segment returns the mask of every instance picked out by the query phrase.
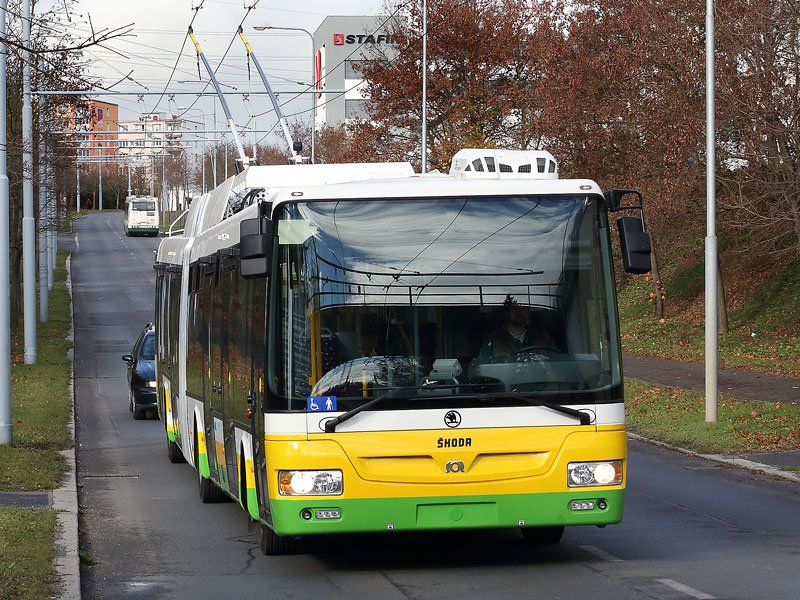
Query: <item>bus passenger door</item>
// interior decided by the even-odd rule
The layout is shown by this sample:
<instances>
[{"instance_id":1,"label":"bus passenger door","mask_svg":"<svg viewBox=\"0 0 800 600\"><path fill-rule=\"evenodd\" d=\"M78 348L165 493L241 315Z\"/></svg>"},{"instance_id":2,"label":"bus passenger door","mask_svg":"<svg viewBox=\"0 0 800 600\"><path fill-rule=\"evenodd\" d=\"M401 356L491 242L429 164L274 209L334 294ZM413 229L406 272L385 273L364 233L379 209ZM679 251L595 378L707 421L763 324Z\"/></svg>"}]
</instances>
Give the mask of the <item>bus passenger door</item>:
<instances>
[{"instance_id":1,"label":"bus passenger door","mask_svg":"<svg viewBox=\"0 0 800 600\"><path fill-rule=\"evenodd\" d=\"M249 370L250 388L248 392L248 404L252 412L253 454L256 489L260 516L266 519L269 508L266 476L265 427L265 416L264 405L266 389L267 327L267 297L268 279L254 278L249 281L248 317L250 324L249 354L250 358Z\"/></svg>"},{"instance_id":2,"label":"bus passenger door","mask_svg":"<svg viewBox=\"0 0 800 600\"><path fill-rule=\"evenodd\" d=\"M216 479L222 489L228 490L228 483L224 442L224 382L222 366L222 352L226 342L223 324L223 313L226 296L222 283L223 276L221 272L222 266L218 265L216 276L214 280L211 305L211 324L209 362L208 367L209 380L208 413L207 432L209 463L210 468L216 473Z\"/></svg>"},{"instance_id":3,"label":"bus passenger door","mask_svg":"<svg viewBox=\"0 0 800 600\"><path fill-rule=\"evenodd\" d=\"M233 422L238 422L240 427L245 418L243 405L247 391L243 384L240 364L247 352L245 341L249 329L248 323L244 321L244 308L241 293L237 261L229 260L221 264L220 287L223 295L220 325L222 333L221 364L223 431L223 441L226 469L226 477L230 492L235 496L239 493L238 452Z\"/></svg>"}]
</instances>

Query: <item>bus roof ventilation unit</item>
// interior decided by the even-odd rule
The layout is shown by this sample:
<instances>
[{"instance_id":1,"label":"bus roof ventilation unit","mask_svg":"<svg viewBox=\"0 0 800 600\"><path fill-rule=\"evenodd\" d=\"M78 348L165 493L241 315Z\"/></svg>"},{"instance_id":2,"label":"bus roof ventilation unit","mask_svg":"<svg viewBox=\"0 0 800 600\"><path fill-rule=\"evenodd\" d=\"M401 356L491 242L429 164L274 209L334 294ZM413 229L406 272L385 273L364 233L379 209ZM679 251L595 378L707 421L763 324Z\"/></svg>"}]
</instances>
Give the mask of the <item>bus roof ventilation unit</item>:
<instances>
[{"instance_id":1,"label":"bus roof ventilation unit","mask_svg":"<svg viewBox=\"0 0 800 600\"><path fill-rule=\"evenodd\" d=\"M558 179L557 161L549 152L538 150L534 151L487 149L461 149L453 158L449 174L454 177L474 179L540 179L553 180Z\"/></svg>"}]
</instances>

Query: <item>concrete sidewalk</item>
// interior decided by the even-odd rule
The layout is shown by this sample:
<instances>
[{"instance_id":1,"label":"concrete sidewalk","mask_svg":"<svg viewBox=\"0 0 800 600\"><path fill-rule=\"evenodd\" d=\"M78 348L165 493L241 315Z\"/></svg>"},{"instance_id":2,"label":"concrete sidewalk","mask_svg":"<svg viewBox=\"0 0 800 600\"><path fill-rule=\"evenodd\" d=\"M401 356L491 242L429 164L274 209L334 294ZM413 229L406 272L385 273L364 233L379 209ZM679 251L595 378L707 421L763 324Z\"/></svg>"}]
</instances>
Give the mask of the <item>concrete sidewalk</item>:
<instances>
[{"instance_id":1,"label":"concrete sidewalk","mask_svg":"<svg viewBox=\"0 0 800 600\"><path fill-rule=\"evenodd\" d=\"M720 368L718 376L718 389L720 393L729 393L740 398L764 401L800 404L800 380L741 370L725 369ZM703 390L705 386L705 368L704 364L680 362L654 357L634 355L623 353L623 372L626 377L666 386L697 390Z\"/></svg>"}]
</instances>

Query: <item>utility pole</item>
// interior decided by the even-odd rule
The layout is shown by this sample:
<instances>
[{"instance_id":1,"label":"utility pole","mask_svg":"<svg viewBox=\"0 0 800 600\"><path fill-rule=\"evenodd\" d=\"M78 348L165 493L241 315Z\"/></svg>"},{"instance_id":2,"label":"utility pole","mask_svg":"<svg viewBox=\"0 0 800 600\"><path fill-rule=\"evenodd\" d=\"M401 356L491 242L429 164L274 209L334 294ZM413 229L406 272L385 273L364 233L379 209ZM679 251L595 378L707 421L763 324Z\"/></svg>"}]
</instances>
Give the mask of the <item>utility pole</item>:
<instances>
[{"instance_id":1,"label":"utility pole","mask_svg":"<svg viewBox=\"0 0 800 600\"><path fill-rule=\"evenodd\" d=\"M705 420L708 424L717 422L718 412L718 314L717 310L718 296L718 266L717 239L715 233L715 58L715 39L714 4L713 0L706 0L706 176L707 232L705 240Z\"/></svg>"},{"instance_id":2,"label":"utility pole","mask_svg":"<svg viewBox=\"0 0 800 600\"><path fill-rule=\"evenodd\" d=\"M49 226L47 231L48 239L48 248L47 263L48 281L47 279L48 290L52 290L54 282L54 271L57 255L57 242L56 231L58 222L57 205L58 201L54 187L48 187L49 192L48 197L48 204ZM54 166L51 161L48 165L48 181L54 181L55 175Z\"/></svg>"},{"instance_id":3,"label":"utility pole","mask_svg":"<svg viewBox=\"0 0 800 600\"><path fill-rule=\"evenodd\" d=\"M35 225L33 195L33 122L31 102L31 89L30 54L29 50L31 37L31 0L23 0L22 8L23 42L22 60L23 64L23 100L22 123L23 149L23 215L22 224L23 246L23 305L24 337L24 364L37 364L36 317L36 270Z\"/></svg>"},{"instance_id":4,"label":"utility pole","mask_svg":"<svg viewBox=\"0 0 800 600\"><path fill-rule=\"evenodd\" d=\"M4 289L0 291L0 445L7 446L12 444L11 379L10 301L10 271L9 244L10 240L9 195L9 182L7 174L7 132L6 127L7 105L6 80L7 48L5 43L0 43L0 285ZM6 38L7 0L0 0L0 37Z\"/></svg>"},{"instance_id":5,"label":"utility pole","mask_svg":"<svg viewBox=\"0 0 800 600\"><path fill-rule=\"evenodd\" d=\"M41 131L44 123L44 112L40 107L39 114L40 121L39 146L39 221L38 225L39 299L39 321L44 323L49 321L49 289L47 285L48 245L47 218L47 198L45 144L44 135Z\"/></svg>"},{"instance_id":6,"label":"utility pole","mask_svg":"<svg viewBox=\"0 0 800 600\"><path fill-rule=\"evenodd\" d=\"M103 210L103 197L102 176L102 170L103 164L102 159L98 164L98 210Z\"/></svg>"},{"instance_id":7,"label":"utility pole","mask_svg":"<svg viewBox=\"0 0 800 600\"><path fill-rule=\"evenodd\" d=\"M81 208L81 204L80 199L81 195L80 184L80 163L78 159L80 154L79 148L76 152L76 212L80 214Z\"/></svg>"},{"instance_id":8,"label":"utility pole","mask_svg":"<svg viewBox=\"0 0 800 600\"><path fill-rule=\"evenodd\" d=\"M422 105L421 114L422 127L421 138L421 174L427 173L427 0L423 0L422 29L423 29L422 38Z\"/></svg>"}]
</instances>

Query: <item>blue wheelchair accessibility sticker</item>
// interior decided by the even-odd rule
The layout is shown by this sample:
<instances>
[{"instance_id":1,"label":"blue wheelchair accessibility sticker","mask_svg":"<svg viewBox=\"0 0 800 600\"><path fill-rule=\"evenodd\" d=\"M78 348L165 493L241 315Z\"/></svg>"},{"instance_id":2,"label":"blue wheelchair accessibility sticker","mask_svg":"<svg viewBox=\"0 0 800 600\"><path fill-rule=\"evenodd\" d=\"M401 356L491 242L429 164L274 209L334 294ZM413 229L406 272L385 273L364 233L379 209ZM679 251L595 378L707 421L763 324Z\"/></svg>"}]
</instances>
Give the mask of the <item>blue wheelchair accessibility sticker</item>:
<instances>
[{"instance_id":1,"label":"blue wheelchair accessibility sticker","mask_svg":"<svg viewBox=\"0 0 800 600\"><path fill-rule=\"evenodd\" d=\"M337 410L337 396L311 396L307 398L307 412L333 412Z\"/></svg>"}]
</instances>

